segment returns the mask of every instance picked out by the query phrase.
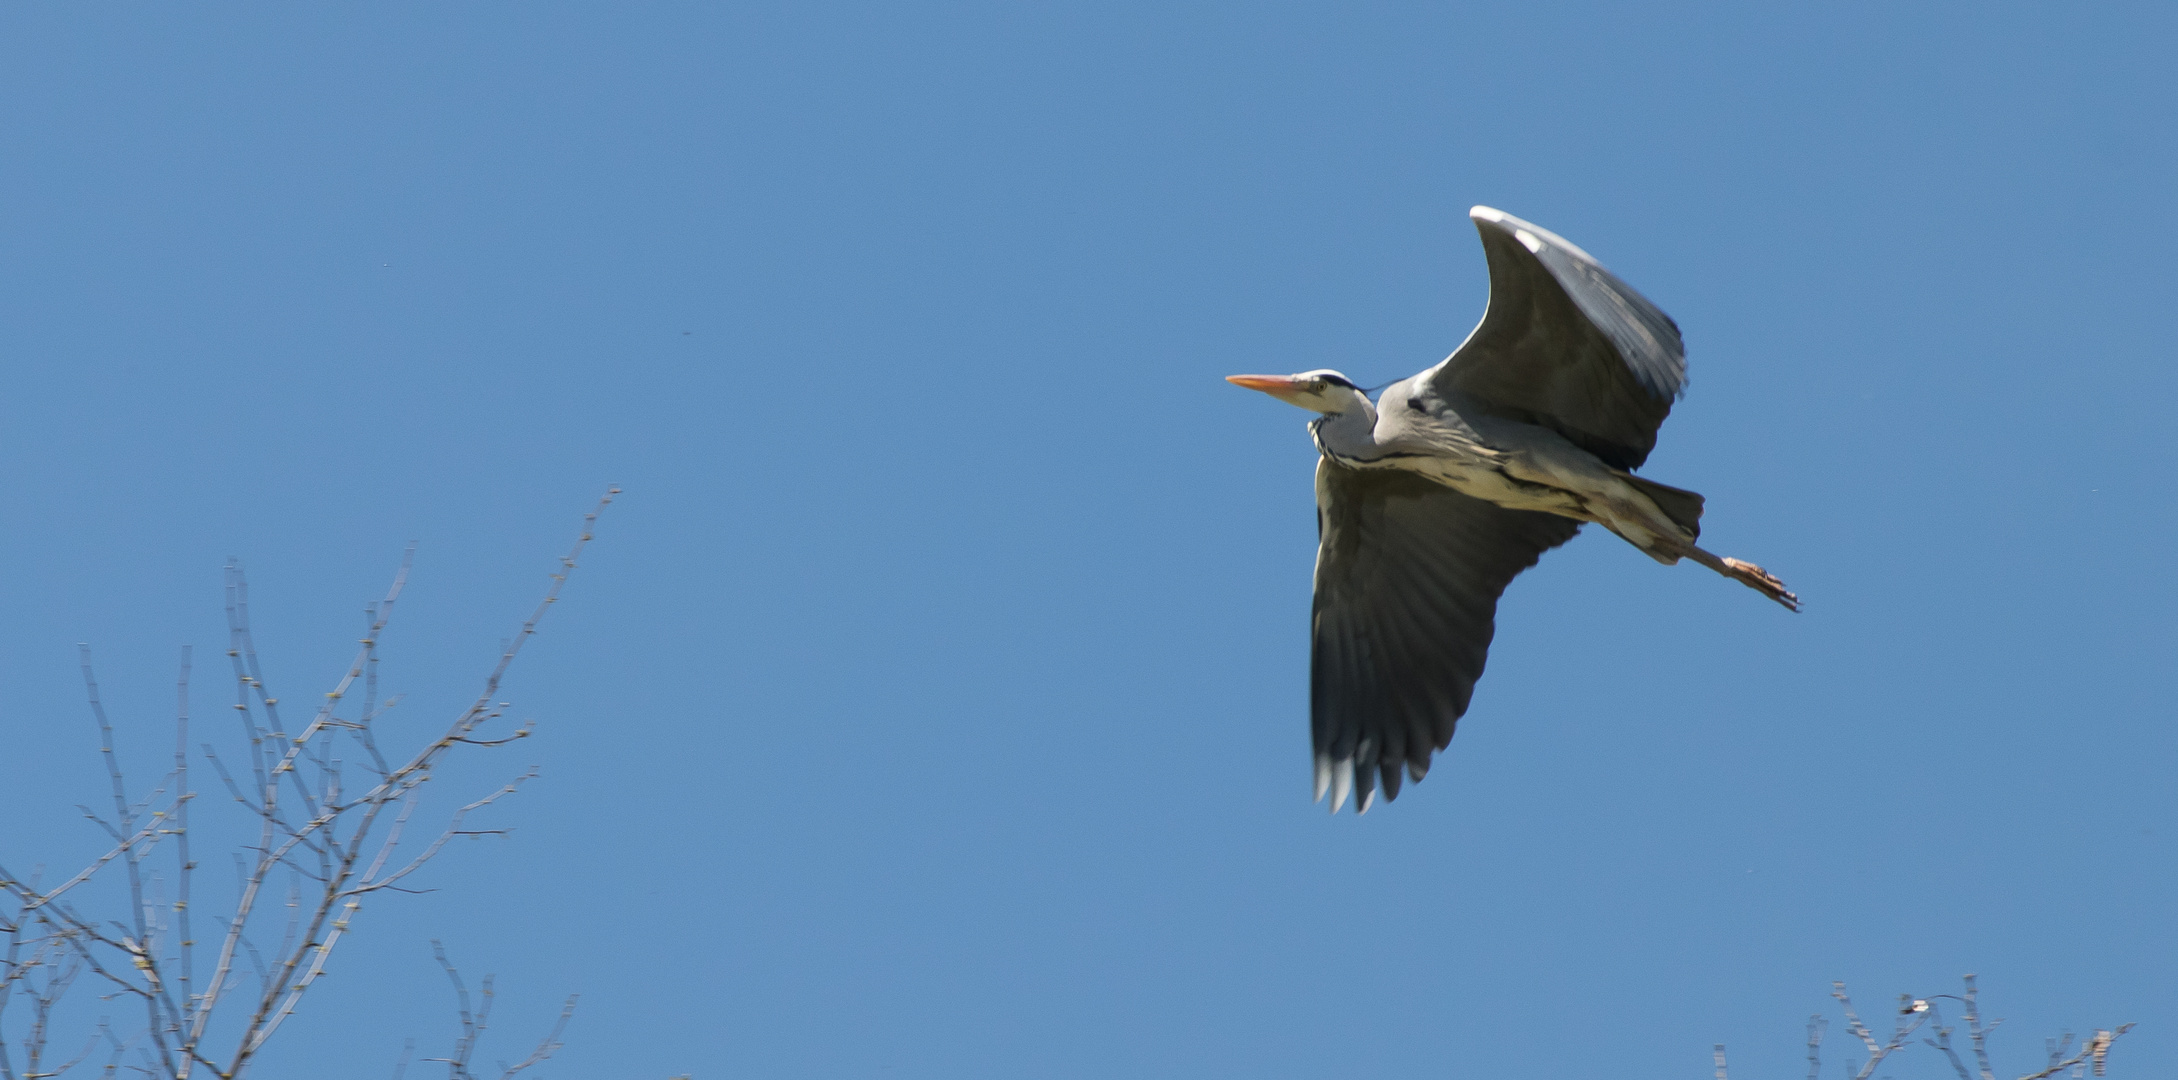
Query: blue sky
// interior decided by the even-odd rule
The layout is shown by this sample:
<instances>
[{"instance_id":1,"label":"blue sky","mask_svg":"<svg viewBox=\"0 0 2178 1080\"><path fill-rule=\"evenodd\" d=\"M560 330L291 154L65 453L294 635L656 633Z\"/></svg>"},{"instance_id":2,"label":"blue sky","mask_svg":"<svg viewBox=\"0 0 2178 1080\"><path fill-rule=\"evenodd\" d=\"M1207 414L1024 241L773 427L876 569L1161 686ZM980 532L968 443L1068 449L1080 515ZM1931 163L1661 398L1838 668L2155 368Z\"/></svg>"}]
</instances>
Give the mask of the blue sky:
<instances>
[{"instance_id":1,"label":"blue sky","mask_svg":"<svg viewBox=\"0 0 2178 1080\"><path fill-rule=\"evenodd\" d=\"M385 639L387 677L419 733L464 704L598 492L627 489L505 695L541 735L440 776L449 801L537 764L542 777L493 818L514 834L453 848L418 895L374 902L265 1074L383 1077L408 1037L440 1050L453 1020L427 941L501 980L492 1056L514 1056L569 992L583 1001L550 1076L1706 1076L1711 1043L1729 1043L1739 1077L1801 1075L1801 1025L1842 978L1870 1005L1977 973L2019 1073L2055 1031L2141 1020L2113 1059L2131 1076L2178 1068L2178 735L2173 729L2172 285L2176 18L2159 5L1243 5L10 7L0 12L0 459L7 463L0 635L0 821L10 864L85 858L98 840L72 809L102 783L74 657L90 641L123 742L146 780L162 766L177 646L221 648L220 565L244 561L273 686L309 695L331 686L408 541L420 544L414 583ZM1707 494L1714 548L1773 568L1809 602L1799 618L1694 567L1660 568L1609 535L1582 536L1511 587L1476 705L1429 780L1360 820L1310 806L1305 713L1311 450L1298 412L1221 382L1222 374L1335 366L1372 385L1441 359L1481 314L1487 280L1465 209L1479 202L1540 222L1586 248L1674 315L1688 337L1692 383L1644 473ZM203 675L201 712L229 692Z\"/></svg>"}]
</instances>

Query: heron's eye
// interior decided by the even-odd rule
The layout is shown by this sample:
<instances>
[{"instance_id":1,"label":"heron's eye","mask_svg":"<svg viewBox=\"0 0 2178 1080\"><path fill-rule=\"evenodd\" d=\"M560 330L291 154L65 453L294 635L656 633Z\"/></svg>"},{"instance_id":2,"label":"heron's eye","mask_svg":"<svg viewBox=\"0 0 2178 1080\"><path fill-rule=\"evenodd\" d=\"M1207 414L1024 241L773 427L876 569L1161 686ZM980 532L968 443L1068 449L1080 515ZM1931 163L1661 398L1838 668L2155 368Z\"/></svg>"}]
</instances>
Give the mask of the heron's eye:
<instances>
[{"instance_id":1,"label":"heron's eye","mask_svg":"<svg viewBox=\"0 0 2178 1080\"><path fill-rule=\"evenodd\" d=\"M1426 412L1427 410L1421 399L1417 397L1411 397L1407 399L1407 405L1410 410L1417 412Z\"/></svg>"}]
</instances>

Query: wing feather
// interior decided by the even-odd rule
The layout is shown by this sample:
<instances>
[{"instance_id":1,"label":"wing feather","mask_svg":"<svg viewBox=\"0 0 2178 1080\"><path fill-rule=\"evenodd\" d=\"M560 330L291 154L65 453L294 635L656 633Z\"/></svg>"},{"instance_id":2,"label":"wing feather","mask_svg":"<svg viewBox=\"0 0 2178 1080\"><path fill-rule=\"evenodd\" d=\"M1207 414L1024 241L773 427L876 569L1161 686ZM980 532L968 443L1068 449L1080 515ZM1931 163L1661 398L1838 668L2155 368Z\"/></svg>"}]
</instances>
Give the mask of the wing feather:
<instances>
[{"instance_id":1,"label":"wing feather","mask_svg":"<svg viewBox=\"0 0 2178 1080\"><path fill-rule=\"evenodd\" d=\"M1351 776L1358 808L1366 808L1379 786L1387 799L1397 797L1403 778L1418 781L1427 773L1434 753L1447 745L1485 666L1497 600L1512 579L1576 533L1580 523L1548 514L1506 509L1402 471L1350 469L1327 459L1318 464L1317 487L1321 536L1316 573L1312 645L1311 714L1319 798L1327 779Z\"/></svg>"},{"instance_id":2,"label":"wing feather","mask_svg":"<svg viewBox=\"0 0 2178 1080\"><path fill-rule=\"evenodd\" d=\"M1441 396L1462 395L1493 415L1552 428L1618 469L1637 468L1654 447L1657 431L1686 384L1685 349L1674 321L1578 247L1542 227L1479 205L1471 211L1488 259L1491 292L1484 318L1462 346L1425 377Z\"/></svg>"}]
</instances>

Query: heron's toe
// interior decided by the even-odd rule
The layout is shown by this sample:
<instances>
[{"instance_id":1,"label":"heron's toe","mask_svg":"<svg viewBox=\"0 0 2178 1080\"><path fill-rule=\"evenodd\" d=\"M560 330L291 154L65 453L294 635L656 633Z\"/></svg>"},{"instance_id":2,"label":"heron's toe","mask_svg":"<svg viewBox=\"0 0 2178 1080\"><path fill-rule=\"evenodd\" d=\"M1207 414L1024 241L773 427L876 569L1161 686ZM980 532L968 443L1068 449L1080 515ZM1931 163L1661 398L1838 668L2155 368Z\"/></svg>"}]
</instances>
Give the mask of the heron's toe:
<instances>
[{"instance_id":1,"label":"heron's toe","mask_svg":"<svg viewBox=\"0 0 2178 1080\"><path fill-rule=\"evenodd\" d=\"M1733 577L1791 610L1797 612L1801 610L1798 596L1787 589L1782 581L1759 566L1745 561L1732 558L1725 558L1721 561L1728 567Z\"/></svg>"}]
</instances>

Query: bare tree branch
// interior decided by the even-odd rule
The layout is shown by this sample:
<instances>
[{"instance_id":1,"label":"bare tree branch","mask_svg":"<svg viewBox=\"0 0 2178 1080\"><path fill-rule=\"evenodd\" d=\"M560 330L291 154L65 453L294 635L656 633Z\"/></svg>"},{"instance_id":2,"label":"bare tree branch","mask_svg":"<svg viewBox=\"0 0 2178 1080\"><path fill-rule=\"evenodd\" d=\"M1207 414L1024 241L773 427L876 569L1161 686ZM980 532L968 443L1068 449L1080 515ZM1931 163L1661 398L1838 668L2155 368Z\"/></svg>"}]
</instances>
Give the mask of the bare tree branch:
<instances>
[{"instance_id":1,"label":"bare tree branch","mask_svg":"<svg viewBox=\"0 0 2178 1080\"><path fill-rule=\"evenodd\" d=\"M227 566L226 607L243 767L232 770L208 742L201 751L234 802L248 809L256 837L236 851L236 894L208 970L196 964L194 859L189 762L191 655L185 648L176 682L174 767L156 788L132 801L88 647L81 648L81 670L112 798L111 818L84 811L113 841L112 849L50 888L0 869L0 896L13 906L0 912L0 1022L18 998L26 1010L23 1039L11 1044L0 1026L0 1080L30 1080L80 1065L102 1044L111 1049L104 1073L116 1075L132 1048L142 1060L126 1069L172 1080L189 1080L199 1068L226 1080L241 1077L320 977L371 892L418 892L404 885L458 836L501 835L505 828L469 828L468 818L514 793L534 769L457 809L433 842L404 862L390 862L436 766L458 747L499 747L531 735L529 724L498 734L486 730L507 715L498 694L509 668L558 597L616 487L592 511L519 633L503 643L477 697L436 736L399 763L386 757L373 728L399 698L379 698L378 646L413 565L414 547L407 549L384 597L367 607L357 651L299 732L289 733L253 641L247 579L237 563ZM146 1008L140 1035L125 1040L102 1022L79 1055L49 1069L55 1008L83 974L111 999L136 999ZM128 911L116 920L92 920L77 912L69 900L118 863ZM271 916L264 901L275 872L289 871L284 940L268 959L251 941ZM502 1071L507 1078L551 1056L574 1006L571 997L557 1024L526 1060ZM351 738L361 749L369 784L351 793L338 742ZM144 861L172 839L176 877L171 885ZM237 1040L223 1061L204 1050L215 1031ZM462 1054L463 1068L488 1015L488 997ZM257 978L241 1003L234 997L248 979L236 969L245 962ZM360 712L345 713L351 693L359 697Z\"/></svg>"},{"instance_id":2,"label":"bare tree branch","mask_svg":"<svg viewBox=\"0 0 2178 1080\"><path fill-rule=\"evenodd\" d=\"M1997 1080L1989 1052L1988 1037L2003 1021L1982 1022L1975 975L1965 975L1963 995L1934 995L1926 1000L1903 994L1890 1036L1884 1041L1860 1017L1841 983L1833 983L1832 997L1839 1003L1849 1030L1860 1041L1869 1056L1858 1069L1848 1069L1855 1080L1869 1080L1884 1061L1912 1044L1914 1034L1925 1026L1933 1033L1919 1041L1942 1052L1959 1080ZM2046 1080L2070 1069L2075 1078L2084 1078L2090 1070L2096 1078L2104 1076L2111 1046L2135 1025L2126 1024L2110 1030L2097 1029L2092 1037L2076 1045L2071 1032L2047 1042L2045 1068L2021 1076L2018 1080ZM1956 1027L1943 1023L1940 1000L1959 1002L1975 1065L1970 1068L1952 1039ZM1820 1080L1820 1044L1828 1021L1818 1013L1808 1022L1808 1079ZM1717 1044L1713 1052L1716 1080L1726 1080L1725 1045Z\"/></svg>"}]
</instances>

